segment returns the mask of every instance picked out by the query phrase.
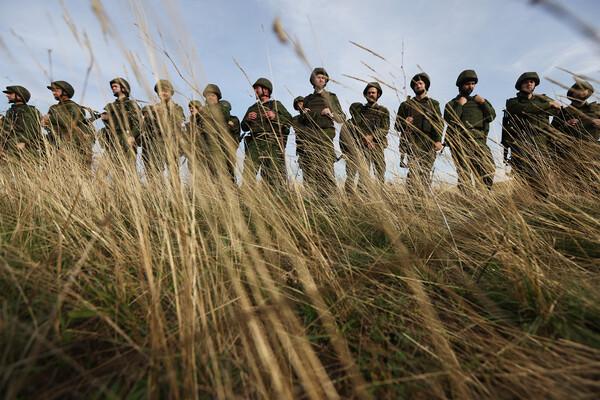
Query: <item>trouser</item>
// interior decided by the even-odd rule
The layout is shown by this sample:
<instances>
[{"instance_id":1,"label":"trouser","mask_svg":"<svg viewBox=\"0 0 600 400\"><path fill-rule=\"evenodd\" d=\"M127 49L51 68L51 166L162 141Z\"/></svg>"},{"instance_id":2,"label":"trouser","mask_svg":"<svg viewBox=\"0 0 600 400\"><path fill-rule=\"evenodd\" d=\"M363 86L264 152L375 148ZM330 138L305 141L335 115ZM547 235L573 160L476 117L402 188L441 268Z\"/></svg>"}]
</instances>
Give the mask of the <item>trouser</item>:
<instances>
[{"instance_id":1,"label":"trouser","mask_svg":"<svg viewBox=\"0 0 600 400\"><path fill-rule=\"evenodd\" d=\"M385 169L384 146L378 143L375 148L371 149L360 143L353 143L354 145L346 152L346 174L345 189L348 194L354 191L354 179L357 171L359 175L359 189L364 190L366 181L370 178L370 166L373 165L375 177L379 183L384 184Z\"/></svg>"},{"instance_id":2,"label":"trouser","mask_svg":"<svg viewBox=\"0 0 600 400\"><path fill-rule=\"evenodd\" d=\"M284 146L278 139L271 137L261 137L261 135L257 135L245 138L245 145L246 149L244 167L244 183L252 184L256 181L256 177L259 171L262 180L268 185L274 187L284 185L287 179L287 174L285 160Z\"/></svg>"},{"instance_id":3,"label":"trouser","mask_svg":"<svg viewBox=\"0 0 600 400\"><path fill-rule=\"evenodd\" d=\"M475 180L475 186L479 186L483 185L491 190L495 173L495 165L491 151L487 145L485 138L478 139L470 138L465 138L459 143L455 144L451 144L451 151L453 160L457 171L458 179L458 186L461 191L466 191L468 187L472 186L472 175Z\"/></svg>"},{"instance_id":4,"label":"trouser","mask_svg":"<svg viewBox=\"0 0 600 400\"><path fill-rule=\"evenodd\" d=\"M303 132L303 138L297 138L297 150L299 165L303 172L303 176L304 186L309 189L322 196L330 195L336 190L336 184L334 170L334 165L336 158L333 142L335 135L335 128L327 128L317 131L307 132Z\"/></svg>"},{"instance_id":5,"label":"trouser","mask_svg":"<svg viewBox=\"0 0 600 400\"><path fill-rule=\"evenodd\" d=\"M432 178L432 171L436 156L436 153L432 146L424 148L413 145L408 156L408 164L407 187L410 192L414 194L419 194L430 187Z\"/></svg>"},{"instance_id":6,"label":"trouser","mask_svg":"<svg viewBox=\"0 0 600 400\"><path fill-rule=\"evenodd\" d=\"M530 187L536 195L546 197L548 193L547 183L548 175L551 159L546 143L540 140L536 142L532 141L526 144L520 144L511 146L511 164L513 172L518 180Z\"/></svg>"}]
</instances>

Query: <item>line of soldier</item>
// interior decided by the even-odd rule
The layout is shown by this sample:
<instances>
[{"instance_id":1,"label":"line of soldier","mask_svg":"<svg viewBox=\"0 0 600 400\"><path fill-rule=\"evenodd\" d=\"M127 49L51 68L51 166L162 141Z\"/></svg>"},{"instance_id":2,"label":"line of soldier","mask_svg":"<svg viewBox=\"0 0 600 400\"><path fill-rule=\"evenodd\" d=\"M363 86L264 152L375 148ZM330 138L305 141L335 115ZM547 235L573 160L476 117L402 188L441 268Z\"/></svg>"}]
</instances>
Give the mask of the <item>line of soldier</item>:
<instances>
[{"instance_id":1,"label":"line of soldier","mask_svg":"<svg viewBox=\"0 0 600 400\"><path fill-rule=\"evenodd\" d=\"M272 98L273 85L267 78L259 78L253 86L257 100L247 110L241 122L231 114L231 104L223 99L218 85L208 84L204 91L205 105L195 99L189 103L190 119L186 124L183 108L173 101L174 88L168 80L159 80L154 89L160 101L142 108L130 96L130 85L124 78L116 78L109 82L116 101L106 105L100 116L105 125L100 136L108 154L134 154L140 145L147 174L162 171L169 157L177 157L183 151L193 167L204 166L216 177L224 170L235 183L236 152L243 129L246 151L244 181L254 182L259 168L264 182L275 187L286 182L285 145L291 127L295 131L299 165L304 175L304 184L322 195L332 194L336 186L333 165L336 161L334 146L335 123L341 124L340 145L347 162L346 191L353 192L356 172L364 185L372 165L377 179L383 184L385 168L384 151L390 126L389 111L377 102L384 92L378 82L367 83L363 93L367 103L352 103L348 121L336 95L325 89L330 78L325 68L315 68L309 77L314 93L294 99L293 108L299 113L293 118L283 104ZM458 95L445 105L443 116L438 102L429 96L430 78L425 72L417 73L409 83L415 95L400 104L394 127L400 134L401 163L408 157L407 185L411 191L418 192L430 186L435 157L445 145L449 146L458 175L458 186L464 191L474 186L492 187L496 164L486 143L490 125L497 115L490 102L479 95L472 95L479 80L475 70L464 70L457 78ZM544 95L533 94L541 79L536 72L526 72L519 77L515 85L517 96L507 100L502 126L502 143L516 175L536 191L542 193L544 178L540 166L553 155L566 156L566 150L551 152L550 131L558 131L571 140L588 144L597 143L600 136L600 105L587 101L595 90L590 83L578 78L567 94L572 103L566 107ZM74 88L66 81L55 81L48 86L58 103L50 107L48 114L42 117L36 108L27 104L31 94L22 86L9 86L4 90L11 105L0 125L3 151L19 154L29 151L38 153L49 144L74 148L85 162L90 162L94 137L93 119L86 116L86 109L73 101ZM442 139L445 122L447 127L444 145ZM41 133L41 126L47 130L47 136Z\"/></svg>"}]
</instances>

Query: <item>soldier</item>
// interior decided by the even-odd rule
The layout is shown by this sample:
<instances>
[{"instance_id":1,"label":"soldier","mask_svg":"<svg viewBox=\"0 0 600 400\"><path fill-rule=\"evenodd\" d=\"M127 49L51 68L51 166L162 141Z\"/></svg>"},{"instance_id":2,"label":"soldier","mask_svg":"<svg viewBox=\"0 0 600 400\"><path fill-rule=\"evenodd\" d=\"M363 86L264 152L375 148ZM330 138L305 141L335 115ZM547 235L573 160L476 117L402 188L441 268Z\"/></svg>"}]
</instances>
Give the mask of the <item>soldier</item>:
<instances>
[{"instance_id":1,"label":"soldier","mask_svg":"<svg viewBox=\"0 0 600 400\"><path fill-rule=\"evenodd\" d=\"M82 162L89 165L92 159L92 146L94 139L94 129L91 120L86 119L86 109L70 99L74 96L74 89L67 81L53 81L47 88L52 91L53 96L58 103L50 107L47 115L42 118L42 123L49 133L51 140L56 143L59 147L71 148L80 154Z\"/></svg>"},{"instance_id":2,"label":"soldier","mask_svg":"<svg viewBox=\"0 0 600 400\"><path fill-rule=\"evenodd\" d=\"M408 168L407 185L409 190L414 193L419 193L423 189L430 186L431 182L432 169L435 161L436 153L443 148L441 141L444 122L440 110L439 102L429 97L430 79L426 73L422 72L415 75L411 80L410 85L415 94L414 98L409 98L400 105L396 118L395 129L401 134L400 141L400 154L408 154Z\"/></svg>"},{"instance_id":3,"label":"soldier","mask_svg":"<svg viewBox=\"0 0 600 400\"><path fill-rule=\"evenodd\" d=\"M11 106L7 111L5 116L2 120L0 127L0 151L8 154L22 156L29 154L33 156L38 156L45 151L45 141L41 126L41 114L35 107L27 104L31 97L30 92L25 88L21 86L8 86L4 92Z\"/></svg>"},{"instance_id":4,"label":"soldier","mask_svg":"<svg viewBox=\"0 0 600 400\"><path fill-rule=\"evenodd\" d=\"M382 94L382 89L378 82L369 82L363 91L363 95L367 101L367 104L353 103L350 107L351 119L345 124L340 134L340 145L347 158L346 168L347 174L345 189L347 193L352 193L354 189L354 179L357 169L359 173L359 177L362 187L368 175L371 163L373 164L375 175L379 182L383 184L385 171L384 151L387 146L387 136L390 125L388 109L376 103Z\"/></svg>"},{"instance_id":5,"label":"soldier","mask_svg":"<svg viewBox=\"0 0 600 400\"><path fill-rule=\"evenodd\" d=\"M569 177L566 182L578 183L582 188L586 186L586 177L595 180L594 176L588 176L589 167L584 165L599 154L600 124L600 104L587 101L594 92L594 87L587 81L576 77L576 83L567 91L567 96L571 101L570 105L562 109L558 116L554 117L552 121L552 126L562 133L555 143L557 162L556 168Z\"/></svg>"},{"instance_id":6,"label":"soldier","mask_svg":"<svg viewBox=\"0 0 600 400\"><path fill-rule=\"evenodd\" d=\"M280 185L284 183L286 178L285 151L285 143L292 117L283 104L276 100L271 99L273 88L272 84L267 78L259 78L253 85L257 101L249 107L241 123L242 130L251 134L245 138L246 156L244 171L244 179L248 182L254 181L260 167L262 180L271 185Z\"/></svg>"},{"instance_id":7,"label":"soldier","mask_svg":"<svg viewBox=\"0 0 600 400\"><path fill-rule=\"evenodd\" d=\"M296 139L300 165L303 172L306 184L322 195L327 195L333 192L336 186L334 171L334 165L336 158L333 142L336 133L334 122L343 123L346 117L342 110L337 95L324 89L330 79L327 72L322 66L313 70L310 76L310 82L315 91L304 98L304 108L300 120L302 128Z\"/></svg>"},{"instance_id":8,"label":"soldier","mask_svg":"<svg viewBox=\"0 0 600 400\"><path fill-rule=\"evenodd\" d=\"M101 117L105 126L101 131L101 139L103 142L105 150L114 155L123 152L133 157L136 155L139 138L141 134L141 129L142 119L141 108L135 100L130 99L130 85L125 79L117 77L110 81L110 86L114 96L117 97L115 101L106 105Z\"/></svg>"},{"instance_id":9,"label":"soldier","mask_svg":"<svg viewBox=\"0 0 600 400\"><path fill-rule=\"evenodd\" d=\"M142 154L147 175L149 173L162 172L165 164L169 159L168 154L171 154L176 163L178 162L180 140L182 139L182 130L184 126L184 115L183 108L172 100L174 93L174 89L171 83L167 80L159 80L154 87L154 91L158 96L160 100L158 103L146 106L142 109L143 121L143 127L141 136Z\"/></svg>"},{"instance_id":10,"label":"soldier","mask_svg":"<svg viewBox=\"0 0 600 400\"><path fill-rule=\"evenodd\" d=\"M548 140L551 130L550 117L559 113L560 103L554 101L545 95L535 95L533 92L540 82L537 72L525 72L517 80L515 87L518 91L517 96L507 100L505 114L503 120L502 143L505 148L504 157L506 161L509 148L511 152L510 162L517 177L524 181L540 195L545 196L547 192L545 182L545 167L549 159Z\"/></svg>"},{"instance_id":11,"label":"soldier","mask_svg":"<svg viewBox=\"0 0 600 400\"><path fill-rule=\"evenodd\" d=\"M236 127L230 116L231 107L228 102L221 100L222 96L220 89L217 85L210 84L202 91L206 101L206 106L201 106L200 102L190 103L190 109L192 113L191 123L194 129L192 133L192 140L197 144L191 149L195 151L195 159L192 153L192 160L196 159L216 177L225 170L235 183L235 166L236 156L235 152L239 143L239 134L233 136L232 129Z\"/></svg>"},{"instance_id":12,"label":"soldier","mask_svg":"<svg viewBox=\"0 0 600 400\"><path fill-rule=\"evenodd\" d=\"M495 111L491 104L480 95L471 96L478 81L477 73L473 70L466 70L459 73L456 83L460 93L445 105L444 118L448 124L448 129L446 133L446 142L450 148L458 176L458 187L464 192L471 183L471 174L475 179L476 183L483 184L489 189L491 189L495 172L495 166L492 154L486 143L490 124L496 117Z\"/></svg>"},{"instance_id":13,"label":"soldier","mask_svg":"<svg viewBox=\"0 0 600 400\"><path fill-rule=\"evenodd\" d=\"M220 100L219 102L223 108L224 113L229 114L229 118L227 121L228 128L231 136L236 141L238 146L239 146L241 131L241 122L237 116L231 114L232 107L230 102L225 100Z\"/></svg>"}]
</instances>

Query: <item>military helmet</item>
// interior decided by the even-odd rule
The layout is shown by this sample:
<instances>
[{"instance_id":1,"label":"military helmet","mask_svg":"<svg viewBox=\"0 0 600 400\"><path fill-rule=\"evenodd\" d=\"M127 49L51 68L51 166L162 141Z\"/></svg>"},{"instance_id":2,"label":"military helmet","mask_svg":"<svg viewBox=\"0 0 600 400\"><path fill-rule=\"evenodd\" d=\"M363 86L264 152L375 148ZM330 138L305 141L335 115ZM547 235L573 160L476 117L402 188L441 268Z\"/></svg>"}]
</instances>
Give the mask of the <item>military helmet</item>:
<instances>
[{"instance_id":1,"label":"military helmet","mask_svg":"<svg viewBox=\"0 0 600 400\"><path fill-rule=\"evenodd\" d=\"M269 90L271 94L272 92L273 94L273 86L270 80L269 80L265 78L260 78L253 84L253 88L257 86L263 87Z\"/></svg>"},{"instance_id":2,"label":"military helmet","mask_svg":"<svg viewBox=\"0 0 600 400\"><path fill-rule=\"evenodd\" d=\"M296 111L300 111L300 109L298 105L299 102L304 102L304 97L302 96L297 96L293 101L293 107Z\"/></svg>"},{"instance_id":3,"label":"military helmet","mask_svg":"<svg viewBox=\"0 0 600 400\"><path fill-rule=\"evenodd\" d=\"M516 82L515 86L516 90L520 91L521 85L524 81L530 79L534 81L536 86L540 85L540 80L539 75L535 72L526 72L522 74L521 74L517 81Z\"/></svg>"},{"instance_id":4,"label":"military helmet","mask_svg":"<svg viewBox=\"0 0 600 400\"><path fill-rule=\"evenodd\" d=\"M221 100L219 103L224 111L229 112L231 112L232 107L230 102L225 100Z\"/></svg>"},{"instance_id":5,"label":"military helmet","mask_svg":"<svg viewBox=\"0 0 600 400\"><path fill-rule=\"evenodd\" d=\"M372 87L377 89L378 93L378 98L382 96L382 89L379 83L377 82L369 82L366 86L363 91L363 96L365 96L366 98L367 91Z\"/></svg>"},{"instance_id":6,"label":"military helmet","mask_svg":"<svg viewBox=\"0 0 600 400\"><path fill-rule=\"evenodd\" d=\"M478 77L475 71L468 69L470 70L465 70L460 73L456 81L456 86L459 87L466 82L471 82L478 83Z\"/></svg>"},{"instance_id":7,"label":"military helmet","mask_svg":"<svg viewBox=\"0 0 600 400\"><path fill-rule=\"evenodd\" d=\"M170 81L162 79L158 81L154 87L154 92L158 94L159 92L159 88L161 89L170 90L171 94L174 94L174 88Z\"/></svg>"},{"instance_id":8,"label":"military helmet","mask_svg":"<svg viewBox=\"0 0 600 400\"><path fill-rule=\"evenodd\" d=\"M130 94L131 88L130 90L130 85L126 79L119 77L117 77L113 79L108 83L112 86L114 83L119 84L124 92L128 95Z\"/></svg>"},{"instance_id":9,"label":"military helmet","mask_svg":"<svg viewBox=\"0 0 600 400\"><path fill-rule=\"evenodd\" d=\"M188 107L194 107L198 109L202 108L203 105L202 104L199 100L192 100L188 103Z\"/></svg>"},{"instance_id":10,"label":"military helmet","mask_svg":"<svg viewBox=\"0 0 600 400\"><path fill-rule=\"evenodd\" d=\"M574 97L574 90L587 90L589 91L589 95L588 97L592 95L594 92L594 88L591 83L583 79L578 78L576 77L575 79L576 81L568 91L566 96L570 98Z\"/></svg>"},{"instance_id":11,"label":"military helmet","mask_svg":"<svg viewBox=\"0 0 600 400\"><path fill-rule=\"evenodd\" d=\"M430 86L430 78L428 74L424 72L421 72L413 76L410 83L411 88L414 90L414 86L417 81L422 80L425 84L426 90L429 90Z\"/></svg>"},{"instance_id":12,"label":"military helmet","mask_svg":"<svg viewBox=\"0 0 600 400\"><path fill-rule=\"evenodd\" d=\"M222 94L220 88L215 84L208 84L203 91L203 96L207 97L206 96L207 94L212 93L216 95L219 101L222 97Z\"/></svg>"},{"instance_id":13,"label":"military helmet","mask_svg":"<svg viewBox=\"0 0 600 400\"><path fill-rule=\"evenodd\" d=\"M326 70L322 67L318 67L314 68L310 76L310 82L314 87L314 78L318 75L320 74L326 76L327 80L326 82L330 81L329 80L329 75Z\"/></svg>"},{"instance_id":14,"label":"military helmet","mask_svg":"<svg viewBox=\"0 0 600 400\"><path fill-rule=\"evenodd\" d=\"M63 93L68 96L66 97L72 98L74 95L75 91L73 87L68 82L64 81L53 81L47 88L51 90L55 88L59 88L63 90Z\"/></svg>"},{"instance_id":15,"label":"military helmet","mask_svg":"<svg viewBox=\"0 0 600 400\"><path fill-rule=\"evenodd\" d=\"M26 103L30 100L31 96L30 92L24 87L22 86L7 86L5 90L3 92L8 94L9 93L13 93L17 95L21 98L24 103Z\"/></svg>"}]
</instances>

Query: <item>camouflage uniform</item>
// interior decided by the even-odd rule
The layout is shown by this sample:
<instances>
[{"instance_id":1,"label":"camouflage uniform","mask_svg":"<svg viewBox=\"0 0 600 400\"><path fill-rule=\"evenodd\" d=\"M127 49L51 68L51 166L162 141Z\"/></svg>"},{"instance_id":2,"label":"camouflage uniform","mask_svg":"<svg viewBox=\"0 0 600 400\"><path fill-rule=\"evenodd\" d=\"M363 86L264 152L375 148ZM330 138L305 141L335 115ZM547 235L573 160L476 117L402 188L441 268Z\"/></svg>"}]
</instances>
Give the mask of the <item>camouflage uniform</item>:
<instances>
[{"instance_id":1,"label":"camouflage uniform","mask_svg":"<svg viewBox=\"0 0 600 400\"><path fill-rule=\"evenodd\" d=\"M589 188L589 184L598 184L597 177L590 167L590 162L597 162L600 151L600 128L594 124L593 120L600 120L600 104L573 98L573 90L587 90L590 96L594 93L594 88L589 82L579 79L568 92L566 96L572 99L572 104L562 109L552 120L552 126L560 133L554 143L556 159L556 170L564 177L564 181L576 184L583 188ZM568 121L577 121L573 126Z\"/></svg>"},{"instance_id":2,"label":"camouflage uniform","mask_svg":"<svg viewBox=\"0 0 600 400\"><path fill-rule=\"evenodd\" d=\"M142 153L146 171L152 171L160 173L168 159L167 154L171 152L177 163L179 154L185 118L183 108L178 104L171 100L166 102L162 100L158 103L146 106L142 109L143 121L143 126L140 141L143 151ZM169 90L174 93L173 87L169 81L161 80L154 86L154 91L158 94L159 88Z\"/></svg>"},{"instance_id":3,"label":"camouflage uniform","mask_svg":"<svg viewBox=\"0 0 600 400\"><path fill-rule=\"evenodd\" d=\"M188 135L192 142L191 152L187 158L194 160L207 169L215 176L219 176L220 171L226 170L231 179L235 181L236 150L239 143L239 134L234 135L232 131L230 111L231 107L228 102L221 100L221 92L217 85L209 84L203 94L215 93L220 102L213 105L209 104L202 106L197 102L194 106L199 109L198 113L192 116L188 125Z\"/></svg>"},{"instance_id":4,"label":"camouflage uniform","mask_svg":"<svg viewBox=\"0 0 600 400\"><path fill-rule=\"evenodd\" d=\"M30 99L30 94L28 90L21 86L8 86L3 92L17 94L22 100L18 103L13 103L6 113L0 125L0 150L11 155L23 156L27 154L34 156L38 156L45 151L45 140L41 126L41 113L33 106L26 104ZM23 150L19 150L17 146L20 142L24 144Z\"/></svg>"},{"instance_id":5,"label":"camouflage uniform","mask_svg":"<svg viewBox=\"0 0 600 400\"><path fill-rule=\"evenodd\" d=\"M479 104L474 100L474 96L465 96L460 94L455 98L448 102L445 107L444 118L448 124L446 135L446 142L450 148L458 176L458 186L464 191L471 181L471 174L473 174L476 180L491 189L495 172L495 165L492 154L486 143L490 124L496 117L495 111L491 104L486 100L483 104ZM459 89L463 83L471 81L477 83L478 79L474 70L464 70L458 77L456 84ZM466 102L463 106L458 102L461 97L465 97Z\"/></svg>"},{"instance_id":6,"label":"camouflage uniform","mask_svg":"<svg viewBox=\"0 0 600 400\"><path fill-rule=\"evenodd\" d=\"M84 163L89 164L92 158L92 147L94 139L94 130L93 126L86 116L84 107L71 100L74 94L74 89L70 84L64 81L56 81L51 83L47 88L51 90L54 88L60 88L69 99L58 103L50 107L48 113L49 124L48 128L50 137L59 147L70 148L79 153Z\"/></svg>"},{"instance_id":7,"label":"camouflage uniform","mask_svg":"<svg viewBox=\"0 0 600 400\"><path fill-rule=\"evenodd\" d=\"M347 176L345 184L346 192L352 192L354 188L354 178L358 170L359 178L362 185L366 181L371 163L373 164L376 177L380 183L384 183L385 167L384 151L387 146L387 135L390 127L389 112L387 108L376 103L365 103L367 104L353 103L350 107L351 119L345 123L340 134L340 146L346 157L346 168ZM370 82L365 88L362 94L366 96L368 90L373 87L377 89L380 97L382 93L381 86L376 82ZM366 140L366 136L371 136L375 148L368 148ZM362 168L364 162L366 169ZM366 171L367 176L363 176Z\"/></svg>"},{"instance_id":8,"label":"camouflage uniform","mask_svg":"<svg viewBox=\"0 0 600 400\"><path fill-rule=\"evenodd\" d=\"M333 192L336 187L334 168L336 157L333 141L336 134L334 120L320 113L328 107L337 121L344 121L346 117L335 94L325 90L304 96L304 111L299 118L301 129L296 138L299 163L302 170L305 184L324 196ZM316 75L321 74L328 77L327 72L322 68L314 68L309 81L313 84L313 80Z\"/></svg>"},{"instance_id":9,"label":"camouflage uniform","mask_svg":"<svg viewBox=\"0 0 600 400\"><path fill-rule=\"evenodd\" d=\"M520 76L515 85L518 92L516 97L507 100L502 126L502 143L505 148L511 148L511 164L516 176L524 181L541 195L546 193L544 168L551 157L548 138L551 132L550 117L558 114L558 110L554 109L551 105L552 100L544 95L533 95L530 99L528 94L520 91L521 85L527 79L533 80L537 86L541 82L536 72L526 72Z\"/></svg>"},{"instance_id":10,"label":"camouflage uniform","mask_svg":"<svg viewBox=\"0 0 600 400\"><path fill-rule=\"evenodd\" d=\"M141 108L136 101L129 98L130 90L130 85L124 78L116 78L110 81L110 84L118 83L126 94L127 97L123 99L117 99L113 102L106 105L104 109L108 116L108 120L103 121L105 126L101 131L100 137L105 149L112 154L117 154L122 151L135 157L141 134L142 116ZM131 136L134 140L134 146L130 145L127 140Z\"/></svg>"},{"instance_id":11,"label":"camouflage uniform","mask_svg":"<svg viewBox=\"0 0 600 400\"><path fill-rule=\"evenodd\" d=\"M400 104L397 114L395 128L400 134L400 154L408 154L408 164L409 170L407 178L407 185L409 190L417 192L431 184L431 175L436 155L434 143L441 141L444 123L441 114L439 102L427 96L421 99L410 98ZM421 73L414 76L411 81L411 87L415 88L413 83L421 79L425 83L428 91L430 84L429 76L425 73ZM407 121L408 117L414 118L412 124Z\"/></svg>"},{"instance_id":12,"label":"camouflage uniform","mask_svg":"<svg viewBox=\"0 0 600 400\"><path fill-rule=\"evenodd\" d=\"M248 182L254 181L260 167L262 179L267 183L273 185L281 185L286 181L285 146L291 122L291 116L283 104L276 100L271 100L262 103L258 101L249 107L241 123L242 131L251 133L245 137L246 157L244 168L244 179ZM260 78L253 86L261 86L267 88L272 94L272 84L266 78ZM266 117L266 111L274 111L275 119L271 120ZM252 112L258 113L257 119L251 120L247 116Z\"/></svg>"}]
</instances>

